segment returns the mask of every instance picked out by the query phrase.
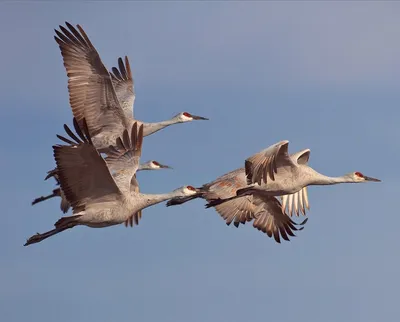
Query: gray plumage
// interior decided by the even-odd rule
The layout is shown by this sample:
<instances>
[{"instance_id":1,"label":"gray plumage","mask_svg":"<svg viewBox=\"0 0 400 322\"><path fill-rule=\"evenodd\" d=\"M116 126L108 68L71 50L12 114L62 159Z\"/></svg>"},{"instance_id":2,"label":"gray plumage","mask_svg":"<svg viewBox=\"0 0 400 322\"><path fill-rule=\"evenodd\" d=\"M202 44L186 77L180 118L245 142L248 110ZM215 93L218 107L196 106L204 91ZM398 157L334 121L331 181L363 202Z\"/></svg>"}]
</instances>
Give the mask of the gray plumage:
<instances>
[{"instance_id":1,"label":"gray plumage","mask_svg":"<svg viewBox=\"0 0 400 322\"><path fill-rule=\"evenodd\" d=\"M115 66L109 74L97 51L82 28L77 24L77 29L70 24L66 22L67 28L60 26L60 30L55 30L56 34L55 39L60 48L68 78L68 88L71 108L74 116L80 124L85 117L95 147L102 152L107 152L108 147L115 144L115 140L120 137L125 129L129 130L136 121L140 127L143 123L143 137L152 134L170 125L198 120L206 120L206 118L184 112L177 115L170 120L154 123L144 123L133 119L133 107L135 99L135 94L132 75L128 58L125 56L125 65L122 59L118 59L119 70Z\"/></svg>"},{"instance_id":2,"label":"gray plumage","mask_svg":"<svg viewBox=\"0 0 400 322\"><path fill-rule=\"evenodd\" d=\"M247 222L253 221L253 227L265 233L270 237L274 237L275 241L279 243L281 237L286 240L289 240L289 236L295 236L293 232L304 228L296 228L296 223L290 219L288 215L282 211L282 206L278 199L274 197L262 196L245 196L234 199L215 206L216 210L229 226L232 222L236 227ZM247 186L245 172L245 168L240 168L226 174L199 188L199 193L193 196L177 198L174 198L167 202L167 206L178 205L197 198L202 198L208 201L223 199L228 199L236 195L237 190ZM300 224L304 225L307 219Z\"/></svg>"},{"instance_id":3,"label":"gray plumage","mask_svg":"<svg viewBox=\"0 0 400 322\"><path fill-rule=\"evenodd\" d=\"M63 213L67 213L70 208L70 205L60 187L58 187L52 191L52 193L46 196L43 196L36 198L32 201L32 205L36 204L55 197L60 197L61 199L60 204L60 208ZM151 160L144 163L140 164L137 170L138 171L151 170L172 169L170 166L162 164L154 160ZM59 182L57 173L57 169L52 169L54 170L49 171L45 179L46 180L52 176L56 181L57 185L59 185ZM133 222L127 221L124 225L133 227ZM136 219L136 224L138 224L138 220L141 218Z\"/></svg>"},{"instance_id":4,"label":"gray plumage","mask_svg":"<svg viewBox=\"0 0 400 322\"><path fill-rule=\"evenodd\" d=\"M54 157L57 165L57 173L61 188L73 210L73 216L63 217L55 223L55 229L42 234L35 234L27 240L25 246L39 242L65 230L80 225L96 228L108 227L126 222L131 217L143 209L163 201L176 197L190 196L199 192L193 186L185 186L165 194L148 194L138 193L135 189L131 189L133 179L139 166L143 137L143 127L134 122L130 132L124 130L122 137L118 138L115 146L111 146L106 163L93 144L85 119L81 120L81 127L75 118L74 123L76 135L65 125L65 130L69 136L69 138L58 135L58 138L68 144L53 146ZM114 169L114 173L110 172L109 164Z\"/></svg>"},{"instance_id":5,"label":"gray plumage","mask_svg":"<svg viewBox=\"0 0 400 322\"><path fill-rule=\"evenodd\" d=\"M285 196L296 194L308 186L313 185L330 185L342 183L346 183L379 182L379 179L366 176L359 172L352 172L339 177L329 177L317 172L308 165L310 150L308 149L299 152L296 158L288 155L288 145L289 141L281 141L246 159L245 164L246 181L248 186L237 190L236 195L227 199L215 200L209 203L208 206L214 206L239 197L247 195L271 197L276 196L282 196L283 202L282 208L284 209L287 202L291 203L293 199Z\"/></svg>"}]
</instances>

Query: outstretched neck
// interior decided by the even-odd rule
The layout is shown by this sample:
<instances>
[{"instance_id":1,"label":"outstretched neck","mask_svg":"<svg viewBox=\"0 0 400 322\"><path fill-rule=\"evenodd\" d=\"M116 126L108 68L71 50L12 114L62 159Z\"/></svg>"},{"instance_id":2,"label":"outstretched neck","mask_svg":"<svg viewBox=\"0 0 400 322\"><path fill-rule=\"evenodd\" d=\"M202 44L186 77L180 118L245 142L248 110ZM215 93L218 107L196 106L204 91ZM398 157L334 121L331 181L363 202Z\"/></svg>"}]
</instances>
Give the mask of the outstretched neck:
<instances>
[{"instance_id":1,"label":"outstretched neck","mask_svg":"<svg viewBox=\"0 0 400 322\"><path fill-rule=\"evenodd\" d=\"M317 172L313 170L313 173L311 177L310 176L310 181L308 185L331 185L343 183L354 183L354 180L350 177L346 175L337 177L330 177Z\"/></svg>"},{"instance_id":2,"label":"outstretched neck","mask_svg":"<svg viewBox=\"0 0 400 322\"><path fill-rule=\"evenodd\" d=\"M152 134L169 126L174 124L179 123L179 120L175 119L177 118L172 118L172 119L154 123L143 123L143 136L147 136Z\"/></svg>"},{"instance_id":3,"label":"outstretched neck","mask_svg":"<svg viewBox=\"0 0 400 322\"><path fill-rule=\"evenodd\" d=\"M150 170L151 170L151 167L149 165L145 164L140 164L137 170L137 171Z\"/></svg>"},{"instance_id":4,"label":"outstretched neck","mask_svg":"<svg viewBox=\"0 0 400 322\"><path fill-rule=\"evenodd\" d=\"M169 193L159 194L141 194L139 199L143 200L143 209L162 202L176 197L180 197L183 196L181 191L173 191Z\"/></svg>"}]
</instances>

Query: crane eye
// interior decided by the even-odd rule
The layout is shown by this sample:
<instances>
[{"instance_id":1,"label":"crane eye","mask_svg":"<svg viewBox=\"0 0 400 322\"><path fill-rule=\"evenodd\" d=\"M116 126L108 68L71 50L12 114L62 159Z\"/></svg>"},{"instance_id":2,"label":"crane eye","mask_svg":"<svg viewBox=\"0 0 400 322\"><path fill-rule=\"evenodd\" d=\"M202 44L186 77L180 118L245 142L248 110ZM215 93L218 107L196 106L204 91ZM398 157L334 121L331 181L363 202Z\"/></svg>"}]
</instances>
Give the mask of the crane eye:
<instances>
[{"instance_id":1,"label":"crane eye","mask_svg":"<svg viewBox=\"0 0 400 322\"><path fill-rule=\"evenodd\" d=\"M196 191L196 189L192 186L187 186L188 191L189 190Z\"/></svg>"},{"instance_id":2,"label":"crane eye","mask_svg":"<svg viewBox=\"0 0 400 322\"><path fill-rule=\"evenodd\" d=\"M355 175L362 178L365 176L360 172L355 172Z\"/></svg>"},{"instance_id":3,"label":"crane eye","mask_svg":"<svg viewBox=\"0 0 400 322\"><path fill-rule=\"evenodd\" d=\"M161 166L160 165L157 161L152 161L153 164L157 166Z\"/></svg>"},{"instance_id":4,"label":"crane eye","mask_svg":"<svg viewBox=\"0 0 400 322\"><path fill-rule=\"evenodd\" d=\"M186 112L184 112L183 115L187 117L191 118L192 116L190 113Z\"/></svg>"}]
</instances>

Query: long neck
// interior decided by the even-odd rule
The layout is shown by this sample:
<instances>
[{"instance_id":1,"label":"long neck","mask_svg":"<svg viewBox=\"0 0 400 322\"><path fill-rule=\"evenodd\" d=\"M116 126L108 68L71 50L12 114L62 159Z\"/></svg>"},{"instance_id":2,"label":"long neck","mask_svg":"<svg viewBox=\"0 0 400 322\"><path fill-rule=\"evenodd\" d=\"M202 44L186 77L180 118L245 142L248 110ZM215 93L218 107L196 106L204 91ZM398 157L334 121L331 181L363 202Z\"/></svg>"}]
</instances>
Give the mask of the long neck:
<instances>
[{"instance_id":1,"label":"long neck","mask_svg":"<svg viewBox=\"0 0 400 322\"><path fill-rule=\"evenodd\" d=\"M182 196L182 192L178 191L173 191L169 193L159 194L141 194L141 199L144 200L144 206L142 209L146 208L151 206L162 202L173 198Z\"/></svg>"},{"instance_id":2,"label":"long neck","mask_svg":"<svg viewBox=\"0 0 400 322\"><path fill-rule=\"evenodd\" d=\"M346 175L338 177L332 177L326 176L310 168L308 168L312 170L312 172L310 176L308 181L309 181L308 185L331 185L343 183L354 183L354 180L350 177Z\"/></svg>"},{"instance_id":3,"label":"long neck","mask_svg":"<svg viewBox=\"0 0 400 322\"><path fill-rule=\"evenodd\" d=\"M148 164L144 163L145 164L139 164L139 166L137 170L138 171L148 170L152 170L152 169Z\"/></svg>"},{"instance_id":4,"label":"long neck","mask_svg":"<svg viewBox=\"0 0 400 322\"><path fill-rule=\"evenodd\" d=\"M147 136L152 134L164 128L174 124L179 123L179 120L175 118L172 118L172 119L164 121L153 123L143 123L144 128L143 131L143 136Z\"/></svg>"}]
</instances>

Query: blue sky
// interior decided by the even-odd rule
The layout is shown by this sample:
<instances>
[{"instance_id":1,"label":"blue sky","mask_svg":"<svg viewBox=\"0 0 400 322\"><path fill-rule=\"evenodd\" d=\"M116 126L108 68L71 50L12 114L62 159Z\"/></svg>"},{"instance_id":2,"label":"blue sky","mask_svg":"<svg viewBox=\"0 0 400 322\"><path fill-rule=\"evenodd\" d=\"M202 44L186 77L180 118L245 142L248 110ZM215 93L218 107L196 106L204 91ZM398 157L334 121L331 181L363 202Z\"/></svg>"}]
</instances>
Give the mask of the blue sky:
<instances>
[{"instance_id":1,"label":"blue sky","mask_svg":"<svg viewBox=\"0 0 400 322\"><path fill-rule=\"evenodd\" d=\"M3 209L0 239L2 262L0 269L0 311L8 322L27 320L44 322L131 321L152 322L255 321L397 321L400 260L398 253L398 196L400 68L400 3L396 2L108 2L64 3L32 2L2 2L0 6L1 72L0 80L2 115L1 135L3 152L0 164L4 170L0 191ZM310 164L317 170L331 176L357 171L384 180L379 184L355 184L309 188L311 208L307 225L293 240L279 245L249 225L240 228L228 227L213 209L204 210L202 200L169 209L162 204L146 210L140 226L130 230L122 226L104 229L76 228L34 246L22 247L25 240L34 233L48 230L60 216L58 199L30 207L31 199L53 190L53 182L42 181L46 171L54 166L51 145L58 143L55 133L62 133L62 123L71 124L72 118L68 102L67 80L58 47L53 39L54 28L66 21L83 26L108 67L115 65L118 56L129 55L136 84L135 114L140 120L155 121L166 119L182 111L209 117L210 121L178 125L146 138L143 159L155 159L174 167L173 171L148 172L138 175L142 191L157 193L172 190L185 184L200 185L242 165L246 157L280 140L290 139L290 151L311 148Z\"/></svg>"}]
</instances>

